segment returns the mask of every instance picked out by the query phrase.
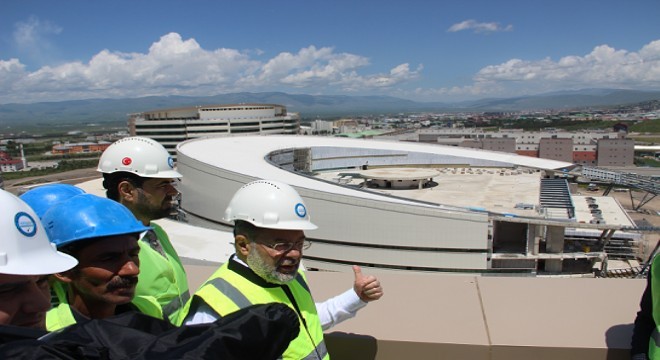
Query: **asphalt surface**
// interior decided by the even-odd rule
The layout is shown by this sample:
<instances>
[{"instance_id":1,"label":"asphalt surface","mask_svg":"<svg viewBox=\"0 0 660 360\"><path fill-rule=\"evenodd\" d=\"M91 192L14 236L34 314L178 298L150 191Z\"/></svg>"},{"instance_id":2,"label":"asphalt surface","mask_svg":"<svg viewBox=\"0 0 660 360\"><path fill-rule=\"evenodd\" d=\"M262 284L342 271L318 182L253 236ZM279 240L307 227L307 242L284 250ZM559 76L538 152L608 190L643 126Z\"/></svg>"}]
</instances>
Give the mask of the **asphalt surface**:
<instances>
[{"instance_id":1,"label":"asphalt surface","mask_svg":"<svg viewBox=\"0 0 660 360\"><path fill-rule=\"evenodd\" d=\"M54 182L70 184L76 184L102 177L100 173L96 171L96 167L91 168L78 169L60 173L51 174L40 176L36 176L12 180L4 180L4 186L5 190L17 195L28 189L30 187L36 185Z\"/></svg>"}]
</instances>

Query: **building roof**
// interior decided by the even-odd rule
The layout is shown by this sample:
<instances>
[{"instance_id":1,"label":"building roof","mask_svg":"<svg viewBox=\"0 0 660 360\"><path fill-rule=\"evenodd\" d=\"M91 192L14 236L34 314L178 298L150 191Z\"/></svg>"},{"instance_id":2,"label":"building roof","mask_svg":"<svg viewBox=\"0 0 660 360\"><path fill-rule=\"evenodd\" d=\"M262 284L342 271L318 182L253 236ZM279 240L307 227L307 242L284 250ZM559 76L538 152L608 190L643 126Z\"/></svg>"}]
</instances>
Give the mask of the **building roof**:
<instances>
[{"instance_id":1,"label":"building roof","mask_svg":"<svg viewBox=\"0 0 660 360\"><path fill-rule=\"evenodd\" d=\"M220 104L204 105L190 106L171 108L158 109L140 112L132 114L130 115L135 115L153 113L167 112L182 111L197 111L200 109L212 108L227 107L240 107L251 106L274 107L284 107L284 105L273 104L257 103L238 103L234 104Z\"/></svg>"},{"instance_id":2,"label":"building roof","mask_svg":"<svg viewBox=\"0 0 660 360\"><path fill-rule=\"evenodd\" d=\"M646 280L551 278L528 278L490 277L438 274L394 274L382 273L377 275L385 290L383 298L361 310L358 316L338 325L325 334L334 340L328 343L334 357L347 358L363 353L365 358L383 359L396 358L405 355L417 358L434 358L441 353L450 358L490 359L495 358L517 359L566 357L611 358L623 359L627 357L633 321ZM158 220L169 235L186 268L191 293L217 269L219 265L195 260L226 261L225 253L234 251L230 244L231 232L215 231L166 220ZM310 287L315 299L322 301L345 291L352 283L354 275L348 270L344 272L306 271ZM87 192L104 197L101 178L77 185ZM364 268L363 273L373 275L372 270ZM401 304L406 304L406 311L401 311Z\"/></svg>"},{"instance_id":3,"label":"building roof","mask_svg":"<svg viewBox=\"0 0 660 360\"><path fill-rule=\"evenodd\" d=\"M574 167L573 163L523 156L514 154L432 144L326 137L286 135L254 135L250 136L218 137L192 139L179 144L176 148L178 152L212 167L216 167L255 178L280 180L296 187L318 190L324 192L391 202L413 204L410 200L388 197L384 195L343 187L339 187L331 183L325 183L312 178L277 167L267 161L266 156L270 153L280 150L298 148L334 148L370 150L391 151L405 153L418 153L490 161L531 168L557 170ZM218 156L218 154L232 154L228 156ZM413 203L419 206L418 202Z\"/></svg>"},{"instance_id":4,"label":"building roof","mask_svg":"<svg viewBox=\"0 0 660 360\"><path fill-rule=\"evenodd\" d=\"M439 171L433 169L419 168L378 168L376 169L372 169L362 170L358 172L362 178L368 179L389 180L419 180L431 178L440 175Z\"/></svg>"}]
</instances>

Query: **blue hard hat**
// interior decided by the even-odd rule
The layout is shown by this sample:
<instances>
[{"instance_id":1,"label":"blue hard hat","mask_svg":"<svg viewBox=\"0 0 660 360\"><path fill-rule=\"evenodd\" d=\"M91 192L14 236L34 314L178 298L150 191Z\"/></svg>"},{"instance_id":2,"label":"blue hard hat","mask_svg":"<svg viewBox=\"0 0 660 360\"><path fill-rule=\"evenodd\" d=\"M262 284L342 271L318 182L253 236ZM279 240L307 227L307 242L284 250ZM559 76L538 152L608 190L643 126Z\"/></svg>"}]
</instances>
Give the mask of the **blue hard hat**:
<instances>
[{"instance_id":1,"label":"blue hard hat","mask_svg":"<svg viewBox=\"0 0 660 360\"><path fill-rule=\"evenodd\" d=\"M85 193L83 190L75 186L67 184L48 184L36 187L19 196L22 200L27 203L35 212L39 218L42 218L48 209L54 205L71 197Z\"/></svg>"},{"instance_id":2,"label":"blue hard hat","mask_svg":"<svg viewBox=\"0 0 660 360\"><path fill-rule=\"evenodd\" d=\"M101 237L140 233L150 229L135 218L131 211L121 204L115 201L90 194L82 194L56 204L44 214L42 221L49 238L58 248L74 242Z\"/></svg>"}]
</instances>

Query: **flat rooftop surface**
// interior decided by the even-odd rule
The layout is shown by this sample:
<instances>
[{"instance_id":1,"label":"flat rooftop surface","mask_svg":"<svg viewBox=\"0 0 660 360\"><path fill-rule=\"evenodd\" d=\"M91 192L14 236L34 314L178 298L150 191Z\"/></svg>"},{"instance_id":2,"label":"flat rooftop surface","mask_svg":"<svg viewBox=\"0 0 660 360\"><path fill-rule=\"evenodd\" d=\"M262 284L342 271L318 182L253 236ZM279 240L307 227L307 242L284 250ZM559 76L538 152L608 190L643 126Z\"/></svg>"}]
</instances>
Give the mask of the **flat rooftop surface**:
<instances>
[{"instance_id":1,"label":"flat rooftop surface","mask_svg":"<svg viewBox=\"0 0 660 360\"><path fill-rule=\"evenodd\" d=\"M606 196L590 196L574 195L573 200L575 208L577 221L588 223L592 220L597 219L599 215L606 224L617 224L634 227L634 223L632 220L622 208L615 198ZM591 209L588 205L592 204Z\"/></svg>"},{"instance_id":2,"label":"flat rooftop surface","mask_svg":"<svg viewBox=\"0 0 660 360\"><path fill-rule=\"evenodd\" d=\"M357 172L364 178L369 179L399 180L418 180L437 177L440 173L439 171L433 169L423 168L378 168L374 169L362 170Z\"/></svg>"},{"instance_id":3,"label":"flat rooftop surface","mask_svg":"<svg viewBox=\"0 0 660 360\"><path fill-rule=\"evenodd\" d=\"M439 175L432 177L438 185L433 187L422 189L395 189L369 188L370 191L445 205L469 208L482 208L489 211L500 213L511 213L523 216L538 216L535 210L516 209L515 204L522 203L538 205L539 199L541 176L539 172L498 168L481 168L449 167L443 168L425 169L437 171ZM338 173L357 172L345 170L319 173L318 177L331 182L340 175ZM346 184L350 186L359 186L365 181L359 178L355 178Z\"/></svg>"},{"instance_id":4,"label":"flat rooftop surface","mask_svg":"<svg viewBox=\"0 0 660 360\"><path fill-rule=\"evenodd\" d=\"M606 279L482 277L438 274L433 276L406 274L378 274L384 290L384 297L360 310L356 316L325 332L330 335L355 337L353 345L332 353L333 358L344 359L481 359L485 360L504 359L627 359L631 333L640 298L646 283L645 279ZM320 302L349 289L352 285L354 275L350 273L307 271L307 278L316 302ZM187 270L191 289L200 284L218 267L187 265ZM370 346L372 354L368 356L355 355ZM363 274L370 275L370 269L363 268Z\"/></svg>"}]
</instances>

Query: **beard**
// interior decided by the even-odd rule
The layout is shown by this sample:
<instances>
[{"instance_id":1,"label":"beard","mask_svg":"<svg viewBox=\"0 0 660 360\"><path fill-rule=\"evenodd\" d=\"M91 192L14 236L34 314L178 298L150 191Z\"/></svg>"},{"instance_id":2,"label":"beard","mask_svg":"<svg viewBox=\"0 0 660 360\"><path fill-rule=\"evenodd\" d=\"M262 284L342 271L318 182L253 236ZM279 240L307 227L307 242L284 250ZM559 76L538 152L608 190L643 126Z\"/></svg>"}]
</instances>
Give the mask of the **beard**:
<instances>
[{"instance_id":1,"label":"beard","mask_svg":"<svg viewBox=\"0 0 660 360\"><path fill-rule=\"evenodd\" d=\"M160 206L155 206L150 203L149 200L142 191L138 191L138 201L134 207L136 212L143 215L151 220L155 220L165 218L170 216L175 209L175 205L172 201L172 197L166 196Z\"/></svg>"},{"instance_id":2,"label":"beard","mask_svg":"<svg viewBox=\"0 0 660 360\"><path fill-rule=\"evenodd\" d=\"M291 274L287 274L277 271L277 266L268 264L254 248L248 253L247 260L248 267L264 280L270 283L282 285L289 283L297 276L297 271Z\"/></svg>"}]
</instances>

